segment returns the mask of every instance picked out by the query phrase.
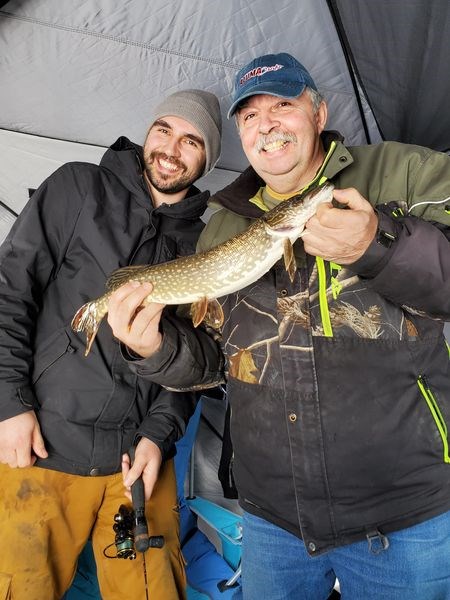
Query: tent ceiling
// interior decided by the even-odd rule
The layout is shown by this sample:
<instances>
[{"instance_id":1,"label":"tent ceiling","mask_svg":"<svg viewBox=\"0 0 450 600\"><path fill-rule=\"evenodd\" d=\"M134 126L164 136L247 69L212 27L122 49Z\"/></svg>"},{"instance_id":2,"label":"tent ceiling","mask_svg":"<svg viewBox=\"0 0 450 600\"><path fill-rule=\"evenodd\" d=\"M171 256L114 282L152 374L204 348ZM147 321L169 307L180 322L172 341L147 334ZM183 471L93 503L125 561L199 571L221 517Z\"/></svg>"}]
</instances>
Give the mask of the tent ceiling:
<instances>
[{"instance_id":1,"label":"tent ceiling","mask_svg":"<svg viewBox=\"0 0 450 600\"><path fill-rule=\"evenodd\" d=\"M230 91L236 71L258 53L287 51L298 57L309 69L330 105L329 128L341 130L349 144L380 141L378 122L385 138L422 144L441 150L450 148L450 112L445 109L449 88L447 60L450 55L450 2L443 0L280 0L274 5L270 0L124 0L79 0L75 2L56 0L12 0L0 3L0 129L71 142L100 147L109 146L120 134L142 143L153 108L167 93L196 86L217 93L224 115L231 102ZM23 207L24 195L17 204L10 193L16 171L23 188L35 186L35 180L46 176L60 162L71 159L71 152L59 153L60 144L46 168L34 173L32 186L25 175L34 165L31 152L20 152L21 159L6 168L4 157L9 154L8 136L0 136L0 201L18 211ZM247 165L233 123L225 120L222 155L218 164L217 186ZM73 154L79 159L81 150Z\"/></svg>"},{"instance_id":2,"label":"tent ceiling","mask_svg":"<svg viewBox=\"0 0 450 600\"><path fill-rule=\"evenodd\" d=\"M140 142L148 126L152 109L164 96L178 89L200 87L217 93L224 113L230 105L230 91L236 71L258 53L287 51L297 56L310 70L331 105L330 127L340 129L350 143L366 142L352 84L338 37L327 4L322 0L302 0L300 11L298 0L279 0L275 6L267 0L202 0L195 2L184 0L136 0L125 2L106 0L89 0L63 3L59 0L10 0L0 10L0 75L2 86L0 101L0 128L56 138L106 146L122 133ZM245 163L233 122L226 122L224 130L223 155L218 165L225 169L242 170Z\"/></svg>"}]
</instances>

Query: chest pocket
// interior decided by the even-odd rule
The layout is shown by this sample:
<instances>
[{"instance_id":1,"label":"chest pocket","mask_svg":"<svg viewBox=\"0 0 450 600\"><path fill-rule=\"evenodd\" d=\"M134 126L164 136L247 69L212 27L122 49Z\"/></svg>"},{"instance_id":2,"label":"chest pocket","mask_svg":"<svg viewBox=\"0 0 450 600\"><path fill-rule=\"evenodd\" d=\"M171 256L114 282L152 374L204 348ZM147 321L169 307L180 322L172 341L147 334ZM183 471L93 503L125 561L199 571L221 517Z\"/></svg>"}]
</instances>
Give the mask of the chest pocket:
<instances>
[{"instance_id":1,"label":"chest pocket","mask_svg":"<svg viewBox=\"0 0 450 600\"><path fill-rule=\"evenodd\" d=\"M67 354L72 354L75 350L70 343L70 339L65 330L59 330L48 340L41 347L36 350L34 357L34 366L32 380L33 385L35 385L41 377L55 365L58 361L60 359Z\"/></svg>"}]
</instances>

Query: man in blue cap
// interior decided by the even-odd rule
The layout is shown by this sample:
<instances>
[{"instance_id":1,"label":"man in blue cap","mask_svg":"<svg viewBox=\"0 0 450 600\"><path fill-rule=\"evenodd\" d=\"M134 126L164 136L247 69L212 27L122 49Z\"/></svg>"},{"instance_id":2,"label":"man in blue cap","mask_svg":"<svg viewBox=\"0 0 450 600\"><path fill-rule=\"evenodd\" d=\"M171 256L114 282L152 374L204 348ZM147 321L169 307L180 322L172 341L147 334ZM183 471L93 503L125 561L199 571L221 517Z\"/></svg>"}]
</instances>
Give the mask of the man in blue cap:
<instances>
[{"instance_id":1,"label":"man in blue cap","mask_svg":"<svg viewBox=\"0 0 450 600\"><path fill-rule=\"evenodd\" d=\"M244 516L242 575L244 599L326 599L338 577L344 597L354 600L379 597L385 600L450 598L450 364L443 328L450 315L450 156L424 148L391 142L362 147L345 147L339 135L325 131L327 107L307 70L293 57L284 53L257 58L238 73L229 117L235 115L240 138L251 167L212 200L216 210L199 240L200 250L211 248L246 229L253 220L288 197L332 181L336 203L322 204L307 224L305 236L293 246L298 267L292 283L281 260L257 282L221 300L224 316L220 348L208 331L163 319L158 323L159 305L143 309L129 327L135 310L149 290L124 286L112 299L109 316L114 333L136 353L128 359L136 373L176 389L227 381L234 452L233 471Z\"/></svg>"}]
</instances>

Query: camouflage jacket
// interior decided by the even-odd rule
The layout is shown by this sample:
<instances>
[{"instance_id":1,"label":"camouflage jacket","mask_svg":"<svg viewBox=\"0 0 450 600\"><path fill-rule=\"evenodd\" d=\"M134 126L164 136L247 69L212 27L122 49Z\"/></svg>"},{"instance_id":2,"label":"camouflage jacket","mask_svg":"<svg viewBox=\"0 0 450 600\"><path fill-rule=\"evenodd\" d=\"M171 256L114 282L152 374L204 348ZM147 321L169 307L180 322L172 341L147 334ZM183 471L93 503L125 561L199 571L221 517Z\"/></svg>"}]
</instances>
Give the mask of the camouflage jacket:
<instances>
[{"instance_id":1,"label":"camouflage jacket","mask_svg":"<svg viewBox=\"0 0 450 600\"><path fill-rule=\"evenodd\" d=\"M178 388L216 382L226 371L234 455L234 474L242 507L302 537L311 555L379 533L405 528L450 509L450 458L448 428L450 424L450 376L449 353L443 333L444 321L450 318L450 157L427 149L390 142L374 146L347 148L339 141L321 173L340 188L354 186L378 209L380 230L362 259L345 268L304 254L301 241L295 244L298 269L292 284L281 261L256 283L221 299L226 319L221 334L221 354L212 338L187 326L184 332L168 321L164 325L165 342L157 355L133 364L138 373ZM262 211L248 200L261 185L251 168L213 199L220 209L213 214L199 241L200 250L214 246L246 228Z\"/></svg>"}]
</instances>

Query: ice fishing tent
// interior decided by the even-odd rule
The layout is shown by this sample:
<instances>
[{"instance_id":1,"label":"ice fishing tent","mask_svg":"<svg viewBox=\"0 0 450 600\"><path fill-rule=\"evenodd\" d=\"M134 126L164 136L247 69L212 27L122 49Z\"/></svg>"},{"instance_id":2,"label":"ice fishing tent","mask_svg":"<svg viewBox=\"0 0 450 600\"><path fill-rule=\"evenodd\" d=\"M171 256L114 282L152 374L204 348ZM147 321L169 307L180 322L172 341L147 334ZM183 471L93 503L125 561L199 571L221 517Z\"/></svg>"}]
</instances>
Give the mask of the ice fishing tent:
<instances>
[{"instance_id":1,"label":"ice fishing tent","mask_svg":"<svg viewBox=\"0 0 450 600\"><path fill-rule=\"evenodd\" d=\"M253 56L266 52L289 51L306 64L330 104L330 127L341 131L349 143L377 142L381 137L426 145L445 152L450 146L450 113L445 109L449 84L447 62L450 49L450 4L445 0L280 0L275 4L267 0L162 0L117 2L113 0L14 0L0 3L0 193L1 209L0 237L4 237L14 217L27 201L29 188L36 187L59 163L74 159L98 160L104 148L122 134L141 142L152 109L165 95L179 89L197 86L217 93L225 114L230 102L230 90L235 72ZM215 190L244 168L245 162L232 122L225 122L223 150L217 169L203 184Z\"/></svg>"},{"instance_id":2,"label":"ice fishing tent","mask_svg":"<svg viewBox=\"0 0 450 600\"><path fill-rule=\"evenodd\" d=\"M267 52L289 51L307 65L330 105L329 128L341 130L349 144L377 142L381 137L425 145L444 152L450 148L450 112L446 110L449 87L447 60L450 53L450 6L447 0L281 0L274 4L268 0L163 0L118 2L113 0L12 0L0 3L0 199L2 203L0 236L7 232L13 216L8 209L19 213L28 197L28 189L34 187L60 163L72 159L98 160L104 148L124 133L134 141L142 141L152 108L169 92L195 86L217 93L224 113L230 105L230 90L235 72L253 56ZM225 122L222 156L217 168L203 185L216 189L244 168L245 160L232 122Z\"/></svg>"},{"instance_id":3,"label":"ice fishing tent","mask_svg":"<svg viewBox=\"0 0 450 600\"><path fill-rule=\"evenodd\" d=\"M62 163L71 160L98 161L106 146L123 134L137 142L143 141L152 109L167 93L196 86L214 92L220 99L223 115L228 110L233 79L238 69L256 55L271 52L289 51L306 65L330 105L329 128L340 130L349 144L376 143L382 138L425 145L444 152L450 150L450 112L447 107L450 89L448 58L450 54L450 2L444 0L236 0L21 0L0 1L0 240L4 237L27 200L30 191ZM199 186L214 191L233 179L247 165L232 122L224 121L223 152L216 169Z\"/></svg>"}]
</instances>

